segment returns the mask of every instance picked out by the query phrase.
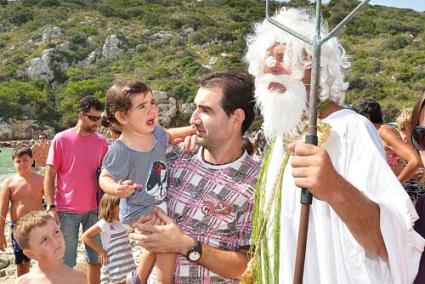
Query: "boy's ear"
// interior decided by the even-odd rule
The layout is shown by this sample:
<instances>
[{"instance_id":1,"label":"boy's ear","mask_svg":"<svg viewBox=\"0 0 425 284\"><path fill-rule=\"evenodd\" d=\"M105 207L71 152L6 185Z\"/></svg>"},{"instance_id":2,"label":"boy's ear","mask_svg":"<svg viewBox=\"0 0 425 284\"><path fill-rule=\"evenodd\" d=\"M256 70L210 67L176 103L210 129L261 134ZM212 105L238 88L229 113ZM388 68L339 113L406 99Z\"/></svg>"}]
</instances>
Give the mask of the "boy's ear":
<instances>
[{"instance_id":1,"label":"boy's ear","mask_svg":"<svg viewBox=\"0 0 425 284\"><path fill-rule=\"evenodd\" d=\"M120 111L118 111L115 113L115 117L118 122L122 125L128 124L127 123L127 118L125 113Z\"/></svg>"},{"instance_id":2,"label":"boy's ear","mask_svg":"<svg viewBox=\"0 0 425 284\"><path fill-rule=\"evenodd\" d=\"M34 254L32 253L31 249L23 249L23 253L29 258L34 259L36 259Z\"/></svg>"}]
</instances>

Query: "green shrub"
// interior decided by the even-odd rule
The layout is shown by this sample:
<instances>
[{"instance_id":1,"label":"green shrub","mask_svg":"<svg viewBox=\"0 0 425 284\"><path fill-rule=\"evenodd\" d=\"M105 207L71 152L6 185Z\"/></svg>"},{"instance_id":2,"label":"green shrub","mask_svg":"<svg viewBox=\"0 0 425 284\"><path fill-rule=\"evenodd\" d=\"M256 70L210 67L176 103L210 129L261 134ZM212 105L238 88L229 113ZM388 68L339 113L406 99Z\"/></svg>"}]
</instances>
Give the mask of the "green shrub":
<instances>
[{"instance_id":1,"label":"green shrub","mask_svg":"<svg viewBox=\"0 0 425 284\"><path fill-rule=\"evenodd\" d=\"M22 8L18 7L17 9L12 10L9 16L9 21L14 24L19 25L21 25L29 21L33 20L33 15L30 9L26 8Z\"/></svg>"}]
</instances>

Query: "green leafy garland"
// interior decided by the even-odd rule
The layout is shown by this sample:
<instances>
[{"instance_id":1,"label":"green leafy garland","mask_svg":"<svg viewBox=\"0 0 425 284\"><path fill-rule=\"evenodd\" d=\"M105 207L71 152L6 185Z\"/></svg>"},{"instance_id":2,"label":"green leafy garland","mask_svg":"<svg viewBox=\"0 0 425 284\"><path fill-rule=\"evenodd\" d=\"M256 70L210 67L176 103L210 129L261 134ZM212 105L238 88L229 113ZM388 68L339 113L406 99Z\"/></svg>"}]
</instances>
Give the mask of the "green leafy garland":
<instances>
[{"instance_id":1,"label":"green leafy garland","mask_svg":"<svg viewBox=\"0 0 425 284\"><path fill-rule=\"evenodd\" d=\"M242 277L241 282L245 284L254 283L279 283L279 242L280 222L281 194L282 182L284 173L290 154L286 153L281 165L273 187L271 199L267 200L266 195L266 190L267 174L269 167L270 160L275 144L275 140L266 152L259 175L255 195L254 206L253 223L252 240L254 245L251 248L250 254L251 258L247 270ZM273 267L273 271L270 270L268 240L266 234L268 224L271 219L273 222L272 227L274 247Z\"/></svg>"}]
</instances>

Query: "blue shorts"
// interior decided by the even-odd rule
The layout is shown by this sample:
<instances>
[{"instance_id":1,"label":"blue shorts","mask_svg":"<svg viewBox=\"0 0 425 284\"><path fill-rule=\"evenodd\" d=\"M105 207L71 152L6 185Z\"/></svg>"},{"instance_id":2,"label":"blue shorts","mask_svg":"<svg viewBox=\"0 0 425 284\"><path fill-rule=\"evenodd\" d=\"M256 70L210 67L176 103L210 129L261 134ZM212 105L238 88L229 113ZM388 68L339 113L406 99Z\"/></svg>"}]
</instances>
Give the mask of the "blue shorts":
<instances>
[{"instance_id":1,"label":"blue shorts","mask_svg":"<svg viewBox=\"0 0 425 284\"><path fill-rule=\"evenodd\" d=\"M84 232L92 226L98 221L98 210L93 210L86 213L81 214L77 214L66 211L59 211L57 212L59 216L61 230L63 233L65 241L65 246L64 263L72 268L76 265L77 254L77 250L79 238L79 233L80 225L82 225ZM87 263L94 264L99 264L98 253L85 244L86 255L86 259ZM98 234L92 239L101 246L101 242L100 235Z\"/></svg>"},{"instance_id":2,"label":"blue shorts","mask_svg":"<svg viewBox=\"0 0 425 284\"><path fill-rule=\"evenodd\" d=\"M12 221L11 224L11 237L12 245L15 257L15 264L23 264L29 262L30 260L23 252L23 251L19 245L16 241L13 235L13 228L16 222L17 221Z\"/></svg>"}]
</instances>

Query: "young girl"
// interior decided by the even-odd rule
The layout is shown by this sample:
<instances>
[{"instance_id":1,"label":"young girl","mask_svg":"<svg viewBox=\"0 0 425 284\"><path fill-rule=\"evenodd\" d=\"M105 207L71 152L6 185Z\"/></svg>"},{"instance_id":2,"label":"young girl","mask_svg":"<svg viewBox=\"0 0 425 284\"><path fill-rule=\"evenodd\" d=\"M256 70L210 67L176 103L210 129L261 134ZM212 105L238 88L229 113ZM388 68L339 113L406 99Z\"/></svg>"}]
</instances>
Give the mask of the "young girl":
<instances>
[{"instance_id":1,"label":"young girl","mask_svg":"<svg viewBox=\"0 0 425 284\"><path fill-rule=\"evenodd\" d=\"M107 92L106 107L107 116L112 125L116 124L120 126L122 132L118 139L111 144L103 162L99 183L104 192L121 197L120 216L120 222L131 226L141 215L149 212L157 205L167 212L166 201L165 203L167 180L167 167L165 155L166 145L173 139L186 136L194 133L194 127L185 127L167 130L163 129L158 123L158 110L151 91L147 85L139 81L122 81L112 86ZM146 282L156 257L156 275L158 283L172 283L176 254L155 254L143 251L138 269L138 275L142 283Z\"/></svg>"},{"instance_id":2,"label":"young girl","mask_svg":"<svg viewBox=\"0 0 425 284\"><path fill-rule=\"evenodd\" d=\"M101 284L112 283L125 283L126 275L135 269L135 265L129 241L127 228L119 222L119 211L120 197L104 194L100 202L99 209L99 221L83 233L82 238L84 242L98 253L102 265L101 272ZM102 248L93 240L93 237L98 234L101 236Z\"/></svg>"}]
</instances>

